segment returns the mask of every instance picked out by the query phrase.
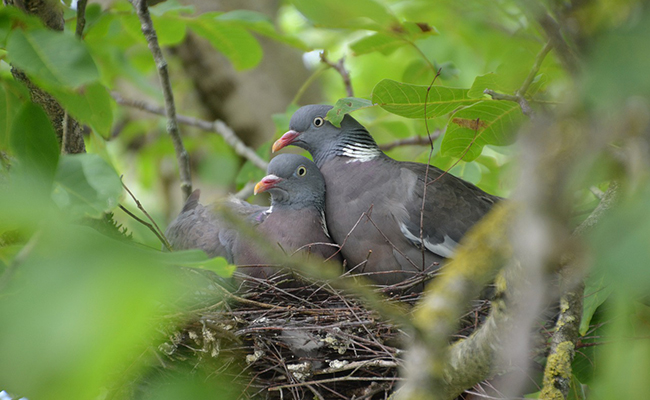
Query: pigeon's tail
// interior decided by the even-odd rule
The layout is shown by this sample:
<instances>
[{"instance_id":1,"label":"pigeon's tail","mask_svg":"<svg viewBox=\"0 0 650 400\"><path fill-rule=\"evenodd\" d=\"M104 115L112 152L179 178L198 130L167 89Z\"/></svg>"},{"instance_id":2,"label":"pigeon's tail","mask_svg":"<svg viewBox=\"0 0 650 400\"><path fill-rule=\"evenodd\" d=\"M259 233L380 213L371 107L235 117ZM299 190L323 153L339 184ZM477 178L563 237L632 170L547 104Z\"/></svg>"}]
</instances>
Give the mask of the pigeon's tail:
<instances>
[{"instance_id":1,"label":"pigeon's tail","mask_svg":"<svg viewBox=\"0 0 650 400\"><path fill-rule=\"evenodd\" d=\"M181 214L194 209L198 206L201 192L200 189L195 189L197 190L193 191L186 201L186 202L182 209Z\"/></svg>"}]
</instances>

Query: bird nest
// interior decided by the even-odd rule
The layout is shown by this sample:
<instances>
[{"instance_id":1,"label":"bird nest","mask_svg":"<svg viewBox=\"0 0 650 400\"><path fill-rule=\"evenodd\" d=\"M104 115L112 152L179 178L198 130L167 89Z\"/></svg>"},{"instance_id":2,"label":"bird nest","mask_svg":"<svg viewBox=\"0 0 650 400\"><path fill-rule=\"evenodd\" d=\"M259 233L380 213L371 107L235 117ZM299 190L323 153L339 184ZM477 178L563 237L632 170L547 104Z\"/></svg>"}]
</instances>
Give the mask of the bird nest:
<instances>
[{"instance_id":1,"label":"bird nest","mask_svg":"<svg viewBox=\"0 0 650 400\"><path fill-rule=\"evenodd\" d=\"M233 293L223 290L223 301L194 313L183 329L172 333L169 340L160 347L162 355L174 361L193 360L197 364L217 359L226 360L234 368L220 367L218 372L243 387L241 399L386 399L400 381L399 371L403 361L403 351L410 335L400 326L367 306L361 298L323 282L300 286L283 284L283 275L266 280L250 280ZM462 318L459 337L467 336L474 330L489 310L489 301L477 301L470 312ZM383 293L383 301L400 303L410 309L421 295L412 294L384 296L394 292L393 288L374 289ZM412 278L423 280L426 276Z\"/></svg>"}]
</instances>

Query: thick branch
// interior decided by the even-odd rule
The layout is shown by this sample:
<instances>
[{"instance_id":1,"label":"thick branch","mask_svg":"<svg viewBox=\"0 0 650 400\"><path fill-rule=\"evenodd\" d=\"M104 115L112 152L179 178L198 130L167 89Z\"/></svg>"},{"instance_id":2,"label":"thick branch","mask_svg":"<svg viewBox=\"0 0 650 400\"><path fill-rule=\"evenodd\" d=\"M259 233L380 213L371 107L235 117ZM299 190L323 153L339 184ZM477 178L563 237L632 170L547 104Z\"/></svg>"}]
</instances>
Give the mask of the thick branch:
<instances>
[{"instance_id":1,"label":"thick branch","mask_svg":"<svg viewBox=\"0 0 650 400\"><path fill-rule=\"evenodd\" d=\"M474 339L463 341L466 345L449 348L448 341L457 328L459 317L465 310L466 305L477 296L484 285L493 279L496 273L510 256L511 252L507 236L507 227L513 213L512 204L502 204L497 206L465 236L454 259L443 267L443 272L428 289L421 308L415 314L414 323L418 331L415 345L408 355L406 370L409 378L397 394L397 399L429 399L432 393L443 399L452 398L454 393L459 393L479 381L488 377L491 370L492 357L478 354L478 350L485 352L494 352L496 348L484 344L496 335L487 330L478 330ZM491 330L498 329L492 325ZM494 309L501 310L501 306Z\"/></svg>"},{"instance_id":2,"label":"thick branch","mask_svg":"<svg viewBox=\"0 0 650 400\"><path fill-rule=\"evenodd\" d=\"M86 152L83 136L83 127L76 120L69 116L59 103L49 94L37 86L19 69L12 67L11 72L15 79L25 85L30 93L31 100L42 107L48 116L55 130L58 140L61 144L61 152L71 154ZM64 30L63 8L62 4L56 1L40 0L5 0L5 4L13 5L27 13L39 17L47 27L56 31Z\"/></svg>"},{"instance_id":3,"label":"thick branch","mask_svg":"<svg viewBox=\"0 0 650 400\"><path fill-rule=\"evenodd\" d=\"M556 328L551 341L551 346L544 372L543 387L539 398L551 400L558 399L566 399L570 391L572 372L571 366L575 353L575 347L579 334L579 330L583 308L584 285L581 281L577 286L563 295L560 301L560 314L556 323Z\"/></svg>"},{"instance_id":4,"label":"thick branch","mask_svg":"<svg viewBox=\"0 0 650 400\"><path fill-rule=\"evenodd\" d=\"M235 134L233 130L220 120L212 122L182 115L177 115L177 121L183 124L196 127L203 130L216 133L222 136L226 142L233 148L238 155L250 161L256 166L262 170L266 170L268 163L259 156L253 149L249 147ZM147 103L143 101L125 99L115 92L111 95L117 103L123 105L133 107L157 115L165 115L165 110L159 107Z\"/></svg>"},{"instance_id":5,"label":"thick branch","mask_svg":"<svg viewBox=\"0 0 650 400\"><path fill-rule=\"evenodd\" d=\"M145 0L130 0L137 13L141 23L141 29L146 39L156 65L162 88L165 102L165 108L167 119L167 130L172 139L179 167L179 172L181 184L181 188L185 198L188 198L192 191L191 172L188 153L184 147L179 130L176 116L176 112L172 88L168 70L168 65L162 53L152 21L149 13L147 4Z\"/></svg>"},{"instance_id":6,"label":"thick branch","mask_svg":"<svg viewBox=\"0 0 650 400\"><path fill-rule=\"evenodd\" d=\"M581 279L578 284L568 290L560 300L560 312L551 341L551 346L544 374L544 385L540 395L541 399L549 399L567 398L570 390L572 373L571 366L575 353L576 343L580 335L579 330L583 308L584 284ZM618 197L618 185L617 181L612 181L608 189L604 194L599 204L582 224L577 227L573 234L575 236L582 236L594 227L605 212L613 206ZM572 277L575 275L574 262L570 262L563 269L561 276L563 281L573 281Z\"/></svg>"}]
</instances>

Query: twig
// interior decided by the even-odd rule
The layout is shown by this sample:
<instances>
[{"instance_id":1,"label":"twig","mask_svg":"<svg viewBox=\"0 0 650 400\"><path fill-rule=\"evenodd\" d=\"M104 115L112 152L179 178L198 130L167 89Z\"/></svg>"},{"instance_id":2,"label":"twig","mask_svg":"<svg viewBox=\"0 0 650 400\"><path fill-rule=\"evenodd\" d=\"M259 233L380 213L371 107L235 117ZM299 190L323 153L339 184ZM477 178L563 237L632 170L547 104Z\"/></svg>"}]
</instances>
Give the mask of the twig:
<instances>
[{"instance_id":1,"label":"twig","mask_svg":"<svg viewBox=\"0 0 650 400\"><path fill-rule=\"evenodd\" d=\"M373 359L369 360L357 361L346 363L337 367L331 367L318 371L318 374L326 374L350 370L356 370L360 368L374 367L383 368L395 368L399 366L396 362L391 360L377 359Z\"/></svg>"},{"instance_id":2,"label":"twig","mask_svg":"<svg viewBox=\"0 0 650 400\"><path fill-rule=\"evenodd\" d=\"M150 16L146 0L130 0L140 20L142 32L146 39L156 65L161 84L165 102L165 108L167 119L167 130L172 139L179 167L179 172L181 184L181 189L184 195L184 199L188 198L192 191L191 174L189 159L189 155L184 146L181 138L176 116L176 112L172 88L168 71L168 66L158 42L157 35Z\"/></svg>"},{"instance_id":3,"label":"twig","mask_svg":"<svg viewBox=\"0 0 650 400\"><path fill-rule=\"evenodd\" d=\"M153 225L145 221L138 217L126 208L120 204L118 207L128 215L140 223L148 227L156 236L166 248L170 251L172 251L171 245L168 242L165 237L160 235L156 230Z\"/></svg>"},{"instance_id":4,"label":"twig","mask_svg":"<svg viewBox=\"0 0 650 400\"><path fill-rule=\"evenodd\" d=\"M536 56L533 66L530 71L528 75L524 81L521 86L515 93L516 96L523 98L526 94L531 84L539 71L540 67L546 56L550 51L553 47L552 42L549 40Z\"/></svg>"},{"instance_id":5,"label":"twig","mask_svg":"<svg viewBox=\"0 0 650 400\"><path fill-rule=\"evenodd\" d=\"M171 246L165 237L163 231L159 227L153 218L147 212L139 201L124 183L122 180L121 184L134 201L139 209L140 209L151 222L154 225L149 225L154 232L163 243L168 250L172 250ZM124 211L125 207L120 206Z\"/></svg>"},{"instance_id":6,"label":"twig","mask_svg":"<svg viewBox=\"0 0 650 400\"><path fill-rule=\"evenodd\" d=\"M426 248L423 236L424 224L424 209L426 204L427 186L432 154L434 150L433 141L430 134L427 115L427 108L429 93L436 80L440 76L442 68L440 68L432 80L426 91L423 111L426 133L429 140L430 150L428 156L428 160L426 165L425 172L423 191L420 213L419 234L421 247L422 267L424 271L425 265L425 257L427 249Z\"/></svg>"},{"instance_id":7,"label":"twig","mask_svg":"<svg viewBox=\"0 0 650 400\"><path fill-rule=\"evenodd\" d=\"M405 41L415 49L423 59L429 66L432 71L436 71L435 65L431 62L423 51L413 42L409 40L405 39ZM437 74L439 75L441 71L441 68L437 70Z\"/></svg>"},{"instance_id":8,"label":"twig","mask_svg":"<svg viewBox=\"0 0 650 400\"><path fill-rule=\"evenodd\" d=\"M339 382L354 381L403 381L403 378L395 377L359 377L348 376L344 377L334 378L329 379L317 380L306 382L284 385L272 387L267 390L272 391L278 391L283 389L292 388L314 384L327 383Z\"/></svg>"},{"instance_id":9,"label":"twig","mask_svg":"<svg viewBox=\"0 0 650 400\"><path fill-rule=\"evenodd\" d=\"M196 127L205 131L213 132L221 135L224 139L235 151L239 155L250 161L257 167L265 171L269 164L264 160L251 148L245 145L243 141L237 137L233 130L220 120L212 122L182 115L177 115L177 121L183 124ZM161 115L165 115L164 109L143 101L126 99L116 92L111 93L114 100L119 104L139 109L152 114Z\"/></svg>"},{"instance_id":10,"label":"twig","mask_svg":"<svg viewBox=\"0 0 650 400\"><path fill-rule=\"evenodd\" d=\"M526 0L522 2L532 19L537 20L555 49L560 60L567 71L575 78L580 71L578 57L566 41L560 25L552 16L548 14L545 8L541 4L534 0Z\"/></svg>"},{"instance_id":11,"label":"twig","mask_svg":"<svg viewBox=\"0 0 650 400\"><path fill-rule=\"evenodd\" d=\"M83 35L83 31L86 24L85 15L87 0L78 0L77 5L77 11L76 32L76 36L82 39Z\"/></svg>"},{"instance_id":12,"label":"twig","mask_svg":"<svg viewBox=\"0 0 650 400\"><path fill-rule=\"evenodd\" d=\"M438 181L459 163L465 156L475 142L477 140L481 133L478 132L478 128L480 124L480 118L475 119L475 134L472 140L458 159L448 168L441 174L436 178L430 182L426 183L427 186L432 184Z\"/></svg>"},{"instance_id":13,"label":"twig","mask_svg":"<svg viewBox=\"0 0 650 400\"><path fill-rule=\"evenodd\" d=\"M307 79L301 86L292 100L291 104L298 104L298 102L312 83L329 67L323 65L322 67L315 70Z\"/></svg>"},{"instance_id":14,"label":"twig","mask_svg":"<svg viewBox=\"0 0 650 400\"><path fill-rule=\"evenodd\" d=\"M402 146L408 146L415 145L419 146L424 145L429 145L431 141L435 141L441 134L441 130L437 129L432 133L427 136L420 136L420 135L404 139L397 140L392 142L379 145L380 150L384 151L388 151L394 148Z\"/></svg>"},{"instance_id":15,"label":"twig","mask_svg":"<svg viewBox=\"0 0 650 400\"><path fill-rule=\"evenodd\" d=\"M530 117L534 117L534 112L525 96L530 86L540 69L542 62L553 47L552 41L548 41L536 56L533 66L519 89L515 91L514 95L503 94L487 88L483 92L495 100L500 100L511 101L519 104L521 109L524 114Z\"/></svg>"},{"instance_id":16,"label":"twig","mask_svg":"<svg viewBox=\"0 0 650 400\"><path fill-rule=\"evenodd\" d=\"M353 90L349 72L345 69L344 64L344 57L340 58L336 63L333 62L328 59L325 51L320 53L320 58L321 62L329 66L337 71L341 75L346 91L348 97L354 97L354 92Z\"/></svg>"}]
</instances>

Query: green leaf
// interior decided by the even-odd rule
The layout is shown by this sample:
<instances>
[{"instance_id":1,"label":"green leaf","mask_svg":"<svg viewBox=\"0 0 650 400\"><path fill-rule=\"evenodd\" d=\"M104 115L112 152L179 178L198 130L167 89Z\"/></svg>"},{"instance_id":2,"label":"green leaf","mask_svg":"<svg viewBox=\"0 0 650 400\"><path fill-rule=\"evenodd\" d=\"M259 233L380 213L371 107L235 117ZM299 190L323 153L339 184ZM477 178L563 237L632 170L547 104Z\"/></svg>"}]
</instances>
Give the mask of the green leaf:
<instances>
[{"instance_id":1,"label":"green leaf","mask_svg":"<svg viewBox=\"0 0 650 400\"><path fill-rule=\"evenodd\" d=\"M64 219L41 221L40 234L33 241L33 251L26 252L16 279L11 280L0 304L0 318L3 322L0 331L0 373L3 385L29 398L45 398L53 400L81 400L101 397L110 388L137 378L148 361L142 355L164 340L155 321L170 310L164 306L173 302L182 294L181 282L172 268L161 268L156 252L108 238L90 228L71 224Z\"/></svg>"},{"instance_id":2,"label":"green leaf","mask_svg":"<svg viewBox=\"0 0 650 400\"><path fill-rule=\"evenodd\" d=\"M169 0L159 3L154 6L149 8L152 16L160 16L168 14L173 14L177 15L182 14L194 14L195 10L194 6L189 5L184 5L175 0Z\"/></svg>"},{"instance_id":3,"label":"green leaf","mask_svg":"<svg viewBox=\"0 0 650 400\"><path fill-rule=\"evenodd\" d=\"M650 285L650 239L650 189L647 180L643 188L618 204L602 218L592 232L588 235L592 248L596 271L606 277L606 282L629 296L646 296Z\"/></svg>"},{"instance_id":4,"label":"green leaf","mask_svg":"<svg viewBox=\"0 0 650 400\"><path fill-rule=\"evenodd\" d=\"M187 24L197 34L208 40L214 47L225 55L233 64L236 69L240 70L252 68L260 62L262 57L262 51L261 47L257 41L246 29L216 20L212 14L205 14Z\"/></svg>"},{"instance_id":5,"label":"green leaf","mask_svg":"<svg viewBox=\"0 0 650 400\"><path fill-rule=\"evenodd\" d=\"M297 9L301 13L315 25L333 28L345 28L378 30L387 30L400 26L396 18L381 4L373 0L292 0L292 2Z\"/></svg>"},{"instance_id":6,"label":"green leaf","mask_svg":"<svg viewBox=\"0 0 650 400\"><path fill-rule=\"evenodd\" d=\"M568 395L567 400L587 400L587 393L588 389L587 385L582 384L573 373L571 376L571 383Z\"/></svg>"},{"instance_id":7,"label":"green leaf","mask_svg":"<svg viewBox=\"0 0 650 400\"><path fill-rule=\"evenodd\" d=\"M52 90L53 95L72 116L76 118L79 122L90 125L93 129L105 138L109 137L113 119L113 115L112 111L113 101L107 88L98 82L89 85L77 90Z\"/></svg>"},{"instance_id":8,"label":"green leaf","mask_svg":"<svg viewBox=\"0 0 650 400\"><path fill-rule=\"evenodd\" d=\"M39 18L26 13L16 7L0 7L0 48L5 48L6 39L15 26L20 26L24 28L43 28L43 23Z\"/></svg>"},{"instance_id":9,"label":"green leaf","mask_svg":"<svg viewBox=\"0 0 650 400\"><path fill-rule=\"evenodd\" d=\"M490 89L499 92L506 93L510 92L509 88L504 85L500 82L500 78L497 74L493 73L489 73L484 75L478 76L475 79L473 84L468 93L468 96L474 98L481 98L485 96L484 91L486 89Z\"/></svg>"},{"instance_id":10,"label":"green leaf","mask_svg":"<svg viewBox=\"0 0 650 400\"><path fill-rule=\"evenodd\" d=\"M30 174L46 187L50 186L54 177L59 159L59 147L54 129L49 119L41 107L30 102L22 106L15 117L11 130L10 146L20 163L20 169L24 172Z\"/></svg>"},{"instance_id":11,"label":"green leaf","mask_svg":"<svg viewBox=\"0 0 650 400\"><path fill-rule=\"evenodd\" d=\"M176 251L169 253L161 253L161 261L169 265L181 266L213 271L218 275L222 277L231 277L237 267L229 263L225 258L219 257L209 258L202 250L184 250L182 251Z\"/></svg>"},{"instance_id":12,"label":"green leaf","mask_svg":"<svg viewBox=\"0 0 650 400\"><path fill-rule=\"evenodd\" d=\"M372 102L366 99L351 97L346 97L338 100L334 106L327 114L326 119L335 126L340 127L340 124L346 114L356 110L373 106Z\"/></svg>"},{"instance_id":13,"label":"green leaf","mask_svg":"<svg viewBox=\"0 0 650 400\"><path fill-rule=\"evenodd\" d=\"M364 37L350 44L350 49L352 50L353 54L357 56L374 52L378 52L384 55L389 55L394 52L398 48L407 45L408 42L396 36L378 32Z\"/></svg>"},{"instance_id":14,"label":"green leaf","mask_svg":"<svg viewBox=\"0 0 650 400\"><path fill-rule=\"evenodd\" d=\"M56 186L53 193L54 200L61 208L66 209L75 217L87 216L96 218L115 207L122 192L122 185L118 176L112 167L97 154L76 154L74 155L65 155L61 160L56 177Z\"/></svg>"},{"instance_id":15,"label":"green leaf","mask_svg":"<svg viewBox=\"0 0 650 400\"><path fill-rule=\"evenodd\" d=\"M464 108L453 115L448 123L445 135L441 145L441 154L457 157L461 157L466 161L472 161L480 155L484 146L488 144L493 145L507 145L513 143L517 127L522 123L524 116L518 104L513 102L489 100L485 100L468 107Z\"/></svg>"},{"instance_id":16,"label":"green leaf","mask_svg":"<svg viewBox=\"0 0 650 400\"><path fill-rule=\"evenodd\" d=\"M260 13L248 10L235 10L219 15L215 19L220 21L251 30L275 40L306 51L310 49L306 44L296 37L282 34L277 31L272 21L266 16Z\"/></svg>"},{"instance_id":17,"label":"green leaf","mask_svg":"<svg viewBox=\"0 0 650 400\"><path fill-rule=\"evenodd\" d=\"M462 89L437 86L425 86L402 83L387 79L384 79L373 88L372 103L377 104L387 111L408 118L424 118L426 107L426 118L434 118L447 114L461 107L469 106L480 101L469 97L467 89Z\"/></svg>"},{"instance_id":18,"label":"green leaf","mask_svg":"<svg viewBox=\"0 0 650 400\"><path fill-rule=\"evenodd\" d=\"M586 280L584 294L583 312L580 327L580 334L584 336L590 328L591 321L594 314L600 305L604 303L609 297L613 291L613 287L607 284L606 276L596 271L588 276Z\"/></svg>"},{"instance_id":19,"label":"green leaf","mask_svg":"<svg viewBox=\"0 0 650 400\"><path fill-rule=\"evenodd\" d=\"M187 23L186 19L181 16L170 13L160 16L152 16L152 20L161 46L172 46L180 43L185 39Z\"/></svg>"},{"instance_id":20,"label":"green leaf","mask_svg":"<svg viewBox=\"0 0 650 400\"><path fill-rule=\"evenodd\" d=\"M20 107L23 103L23 99L27 99L29 95L24 86L19 84L15 81L11 80L0 80L0 149L7 149L9 145L9 136L13 121L20 109Z\"/></svg>"},{"instance_id":21,"label":"green leaf","mask_svg":"<svg viewBox=\"0 0 650 400\"><path fill-rule=\"evenodd\" d=\"M15 66L25 71L28 75L47 87L60 87L77 88L82 85L99 79L99 72L85 44L76 38L72 33L55 31L43 29L28 31L14 30L9 37L7 45L8 56Z\"/></svg>"}]
</instances>

